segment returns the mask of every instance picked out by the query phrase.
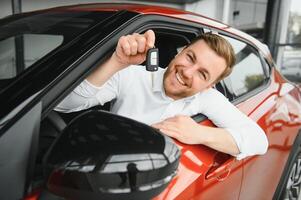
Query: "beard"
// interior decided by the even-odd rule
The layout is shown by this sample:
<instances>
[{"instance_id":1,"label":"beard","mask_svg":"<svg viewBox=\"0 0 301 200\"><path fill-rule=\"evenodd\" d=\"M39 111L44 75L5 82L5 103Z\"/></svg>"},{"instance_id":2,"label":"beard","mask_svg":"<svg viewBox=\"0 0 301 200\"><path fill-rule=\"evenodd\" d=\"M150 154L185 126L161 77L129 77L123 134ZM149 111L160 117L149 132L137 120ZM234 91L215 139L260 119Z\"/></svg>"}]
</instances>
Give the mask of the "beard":
<instances>
[{"instance_id":1,"label":"beard","mask_svg":"<svg viewBox=\"0 0 301 200\"><path fill-rule=\"evenodd\" d=\"M180 83L178 83L178 81L176 78L176 70L171 67L168 67L168 68L164 74L163 79L163 87L166 95L171 98L175 100L187 97L194 95L189 87Z\"/></svg>"}]
</instances>

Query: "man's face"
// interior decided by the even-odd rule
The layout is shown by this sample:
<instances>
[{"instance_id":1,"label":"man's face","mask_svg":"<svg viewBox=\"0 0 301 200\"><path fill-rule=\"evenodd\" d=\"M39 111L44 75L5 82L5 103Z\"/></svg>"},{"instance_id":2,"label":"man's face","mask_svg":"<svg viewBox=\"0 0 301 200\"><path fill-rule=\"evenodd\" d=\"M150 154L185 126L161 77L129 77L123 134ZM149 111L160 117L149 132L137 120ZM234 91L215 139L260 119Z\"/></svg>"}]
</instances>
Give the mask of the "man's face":
<instances>
[{"instance_id":1,"label":"man's face","mask_svg":"<svg viewBox=\"0 0 301 200\"><path fill-rule=\"evenodd\" d=\"M163 82L166 95L176 100L182 98L190 96L209 88L213 85L215 80L223 73L226 68L226 62L224 58L216 54L204 41L205 40L200 40L189 46L181 51L170 63L167 70L164 75L164 80Z\"/></svg>"}]
</instances>

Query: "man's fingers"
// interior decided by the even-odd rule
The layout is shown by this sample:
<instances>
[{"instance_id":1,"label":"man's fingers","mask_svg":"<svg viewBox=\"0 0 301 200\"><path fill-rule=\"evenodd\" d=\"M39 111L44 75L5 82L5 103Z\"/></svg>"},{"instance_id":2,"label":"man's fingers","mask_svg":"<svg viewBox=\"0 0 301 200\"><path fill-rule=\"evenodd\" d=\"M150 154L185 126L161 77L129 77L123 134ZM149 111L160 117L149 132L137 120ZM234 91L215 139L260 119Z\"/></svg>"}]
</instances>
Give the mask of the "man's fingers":
<instances>
[{"instance_id":1,"label":"man's fingers","mask_svg":"<svg viewBox=\"0 0 301 200\"><path fill-rule=\"evenodd\" d=\"M177 122L178 118L176 117L171 117L166 119L165 120L165 121L172 122Z\"/></svg>"},{"instance_id":2,"label":"man's fingers","mask_svg":"<svg viewBox=\"0 0 301 200\"><path fill-rule=\"evenodd\" d=\"M154 47L155 43L155 34L153 30L149 30L145 32L144 35L146 38L146 42L148 43L146 43L149 48L150 48Z\"/></svg>"},{"instance_id":3,"label":"man's fingers","mask_svg":"<svg viewBox=\"0 0 301 200\"><path fill-rule=\"evenodd\" d=\"M127 56L136 55L139 53L143 53L150 48L154 47L155 41L155 35L154 31L150 30L149 30L142 35L137 33L135 33L131 35L122 36L119 40L117 47L117 51L121 51Z\"/></svg>"},{"instance_id":4,"label":"man's fingers","mask_svg":"<svg viewBox=\"0 0 301 200\"><path fill-rule=\"evenodd\" d=\"M138 46L138 53L144 53L146 49L146 38L141 35L137 35L136 39Z\"/></svg>"},{"instance_id":5,"label":"man's fingers","mask_svg":"<svg viewBox=\"0 0 301 200\"><path fill-rule=\"evenodd\" d=\"M178 129L175 123L174 122L165 121L155 124L153 124L152 127L153 127L160 130L163 129L175 132L178 132Z\"/></svg>"},{"instance_id":6,"label":"man's fingers","mask_svg":"<svg viewBox=\"0 0 301 200\"><path fill-rule=\"evenodd\" d=\"M178 134L175 132L168 129L166 129L163 128L159 130L166 135L168 135L170 137L178 139Z\"/></svg>"},{"instance_id":7,"label":"man's fingers","mask_svg":"<svg viewBox=\"0 0 301 200\"><path fill-rule=\"evenodd\" d=\"M129 35L128 40L130 45L131 55L137 55L138 49L138 44L135 38L136 37L130 36Z\"/></svg>"},{"instance_id":8,"label":"man's fingers","mask_svg":"<svg viewBox=\"0 0 301 200\"><path fill-rule=\"evenodd\" d=\"M146 52L149 48L154 46L154 42L155 38L154 31L150 30L143 34L135 33L128 35L120 37L115 51L118 62L129 65L130 64L141 64L146 58Z\"/></svg>"},{"instance_id":9,"label":"man's fingers","mask_svg":"<svg viewBox=\"0 0 301 200\"><path fill-rule=\"evenodd\" d=\"M127 36L122 36L119 40L119 44L117 46L117 52L120 51L122 51L126 56L130 56L131 54L131 47L128 40Z\"/></svg>"}]
</instances>

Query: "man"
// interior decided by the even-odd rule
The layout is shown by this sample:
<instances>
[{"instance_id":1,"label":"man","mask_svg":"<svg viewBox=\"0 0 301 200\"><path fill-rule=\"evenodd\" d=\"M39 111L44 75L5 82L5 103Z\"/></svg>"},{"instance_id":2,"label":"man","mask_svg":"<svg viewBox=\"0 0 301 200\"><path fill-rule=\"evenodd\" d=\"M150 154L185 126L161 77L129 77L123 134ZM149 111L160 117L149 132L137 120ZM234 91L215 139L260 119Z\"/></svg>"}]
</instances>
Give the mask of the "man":
<instances>
[{"instance_id":1,"label":"man","mask_svg":"<svg viewBox=\"0 0 301 200\"><path fill-rule=\"evenodd\" d=\"M235 62L235 56L231 45L223 38L215 34L207 33L202 35L185 48L171 61L166 70L161 69L154 75L146 71L144 67L139 65L146 59L146 51L155 45L155 33L150 30L142 34L135 33L120 38L115 51L111 57L99 67L67 97L55 109L62 112L70 112L82 110L98 104L102 104L115 99L111 112L147 123L158 129L163 133L187 144L202 144L222 152L230 154L239 159L252 155L265 153L268 145L267 139L262 129L254 122L242 113L234 106L220 93L211 87L223 78L229 75ZM198 113L202 113L220 128L198 125L190 116Z\"/></svg>"}]
</instances>

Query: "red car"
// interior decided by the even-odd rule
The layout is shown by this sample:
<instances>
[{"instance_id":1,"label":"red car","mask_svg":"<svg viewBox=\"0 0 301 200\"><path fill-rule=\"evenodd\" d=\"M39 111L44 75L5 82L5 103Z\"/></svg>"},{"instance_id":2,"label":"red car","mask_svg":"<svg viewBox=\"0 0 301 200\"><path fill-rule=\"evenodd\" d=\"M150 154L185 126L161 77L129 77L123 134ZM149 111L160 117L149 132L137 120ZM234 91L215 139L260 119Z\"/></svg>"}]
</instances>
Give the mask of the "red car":
<instances>
[{"instance_id":1,"label":"red car","mask_svg":"<svg viewBox=\"0 0 301 200\"><path fill-rule=\"evenodd\" d=\"M130 4L90 4L55 8L5 17L0 22L0 95L1 101L0 124L0 199L24 199L28 200L43 199L185 199L295 199L300 198L301 169L301 89L281 76L276 68L268 48L262 43L248 35L227 25L200 15L170 8ZM205 32L216 32L228 40L234 48L237 60L233 73L215 86L220 91L243 112L259 124L265 132L269 141L269 147L266 155L249 157L239 161L229 155L221 153L201 145L185 145L161 134L147 125L107 112L107 106L94 108L88 111L69 114L63 114L53 111L54 107L76 87L94 69L112 53L120 36L135 32L143 32L149 29L155 30L156 36L156 45L160 50L160 66L165 67L178 51L196 36ZM191 117L198 122L210 126L214 125L201 114Z\"/></svg>"}]
</instances>

